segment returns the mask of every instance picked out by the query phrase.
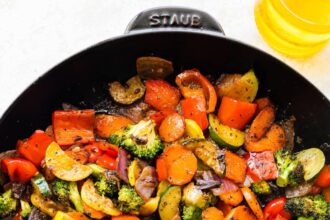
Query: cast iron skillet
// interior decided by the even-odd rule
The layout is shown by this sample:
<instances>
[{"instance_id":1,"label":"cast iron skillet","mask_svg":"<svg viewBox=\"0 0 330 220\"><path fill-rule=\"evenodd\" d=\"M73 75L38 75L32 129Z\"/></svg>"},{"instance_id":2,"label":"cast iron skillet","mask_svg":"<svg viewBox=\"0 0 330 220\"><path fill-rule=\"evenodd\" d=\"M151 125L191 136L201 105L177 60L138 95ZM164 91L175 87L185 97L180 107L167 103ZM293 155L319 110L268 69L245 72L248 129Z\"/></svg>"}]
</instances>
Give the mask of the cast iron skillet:
<instances>
[{"instance_id":1,"label":"cast iron skillet","mask_svg":"<svg viewBox=\"0 0 330 220\"><path fill-rule=\"evenodd\" d=\"M91 108L107 96L106 84L110 81L119 80L123 82L135 74L135 62L137 57L148 55L155 55L173 61L175 65L175 73L179 73L182 69L197 68L204 74L210 74L216 78L222 73L243 73L253 67L260 82L259 97L268 95L278 108L278 119L293 114L297 119L295 128L297 137L302 138L302 144L298 144L297 150L307 147L318 146L324 143L330 143L330 101L316 89L313 85L292 69L283 63L267 54L252 47L226 37L220 25L211 17L207 14L198 10L182 8L157 8L142 12L129 24L125 35L99 43L69 58L50 70L24 91L8 109L0 120L0 141L1 151L13 149L17 139L27 137L37 128L43 129L51 123L51 115L54 110L61 108L61 102L67 102L85 108ZM324 146L328 164L330 159L330 152Z\"/></svg>"}]
</instances>

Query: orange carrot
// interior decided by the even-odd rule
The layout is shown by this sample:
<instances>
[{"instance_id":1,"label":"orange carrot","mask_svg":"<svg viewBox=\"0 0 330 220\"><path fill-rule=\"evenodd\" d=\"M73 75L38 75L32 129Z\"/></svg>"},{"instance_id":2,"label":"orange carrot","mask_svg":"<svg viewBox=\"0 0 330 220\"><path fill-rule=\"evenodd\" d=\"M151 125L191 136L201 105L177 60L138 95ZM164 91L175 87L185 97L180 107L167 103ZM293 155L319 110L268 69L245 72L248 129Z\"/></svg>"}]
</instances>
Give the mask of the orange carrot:
<instances>
[{"instance_id":1,"label":"orange carrot","mask_svg":"<svg viewBox=\"0 0 330 220\"><path fill-rule=\"evenodd\" d=\"M183 185L191 181L197 169L197 160L194 154L189 150L180 145L173 145L175 146L168 147L164 152L164 156L166 163L168 175L167 180L173 185Z\"/></svg>"},{"instance_id":2,"label":"orange carrot","mask_svg":"<svg viewBox=\"0 0 330 220\"><path fill-rule=\"evenodd\" d=\"M276 124L273 124L270 129L266 134L267 135L258 141L254 142L253 142L249 139L249 135L245 135L245 149L250 152L261 152L269 150L271 151L275 151L283 148L286 142L285 133L284 129L280 126ZM249 131L246 132L249 133Z\"/></svg>"},{"instance_id":3,"label":"orange carrot","mask_svg":"<svg viewBox=\"0 0 330 220\"><path fill-rule=\"evenodd\" d=\"M221 193L219 196L219 197L224 203L228 205L235 206L239 205L243 200L243 195L240 189L237 189L237 190L229 192Z\"/></svg>"},{"instance_id":4,"label":"orange carrot","mask_svg":"<svg viewBox=\"0 0 330 220\"><path fill-rule=\"evenodd\" d=\"M222 211L214 207L210 207L202 211L202 220L223 220L224 218Z\"/></svg>"},{"instance_id":5,"label":"orange carrot","mask_svg":"<svg viewBox=\"0 0 330 220\"><path fill-rule=\"evenodd\" d=\"M106 216L103 212L98 211L88 206L87 204L83 203L83 208L85 213L92 218L97 219L101 219Z\"/></svg>"},{"instance_id":6,"label":"orange carrot","mask_svg":"<svg viewBox=\"0 0 330 220\"><path fill-rule=\"evenodd\" d=\"M226 168L225 177L232 180L236 183L243 183L245 179L246 173L247 164L245 159L232 152L228 150L225 150L225 160Z\"/></svg>"},{"instance_id":7,"label":"orange carrot","mask_svg":"<svg viewBox=\"0 0 330 220\"><path fill-rule=\"evenodd\" d=\"M322 193L324 196L327 202L330 203L330 187L327 187L323 189Z\"/></svg>"},{"instance_id":8,"label":"orange carrot","mask_svg":"<svg viewBox=\"0 0 330 220\"><path fill-rule=\"evenodd\" d=\"M111 220L139 220L141 219L136 216L132 215L121 215L119 216L113 216L112 215Z\"/></svg>"},{"instance_id":9,"label":"orange carrot","mask_svg":"<svg viewBox=\"0 0 330 220\"><path fill-rule=\"evenodd\" d=\"M108 115L104 114L100 114L96 116L95 121L95 126L96 132L99 136L103 138L107 138L116 131L121 129L125 127L130 124L133 124L133 122L129 119L125 117L121 116Z\"/></svg>"},{"instance_id":10,"label":"orange carrot","mask_svg":"<svg viewBox=\"0 0 330 220\"><path fill-rule=\"evenodd\" d=\"M259 203L256 197L256 195L247 187L245 186L241 188L243 195L248 204L252 211L258 219L263 219L264 217L263 212Z\"/></svg>"},{"instance_id":11,"label":"orange carrot","mask_svg":"<svg viewBox=\"0 0 330 220\"><path fill-rule=\"evenodd\" d=\"M243 205L232 209L228 214L227 216L226 214L225 220L237 220L241 219L248 220L255 220L257 219L250 211L245 205Z\"/></svg>"},{"instance_id":12,"label":"orange carrot","mask_svg":"<svg viewBox=\"0 0 330 220\"><path fill-rule=\"evenodd\" d=\"M74 219L77 220L88 220L88 219L83 213L79 212L67 212L69 213L65 213Z\"/></svg>"},{"instance_id":13,"label":"orange carrot","mask_svg":"<svg viewBox=\"0 0 330 220\"><path fill-rule=\"evenodd\" d=\"M158 179L160 181L167 179L168 175L167 172L167 168L165 159L162 156L160 157L156 160L156 167Z\"/></svg>"},{"instance_id":14,"label":"orange carrot","mask_svg":"<svg viewBox=\"0 0 330 220\"><path fill-rule=\"evenodd\" d=\"M246 134L249 135L249 139L254 142L259 140L263 137L271 126L275 119L275 109L271 106L266 106L263 110L262 109L253 121L249 130L249 133Z\"/></svg>"},{"instance_id":15,"label":"orange carrot","mask_svg":"<svg viewBox=\"0 0 330 220\"><path fill-rule=\"evenodd\" d=\"M253 102L256 104L257 104L257 109L256 114L257 114L266 107L269 106L273 106L273 105L268 97L264 97L262 98L257 99Z\"/></svg>"},{"instance_id":16,"label":"orange carrot","mask_svg":"<svg viewBox=\"0 0 330 220\"><path fill-rule=\"evenodd\" d=\"M222 201L219 201L216 205L216 207L222 211L225 217L233 208L233 206L227 204Z\"/></svg>"},{"instance_id":17,"label":"orange carrot","mask_svg":"<svg viewBox=\"0 0 330 220\"><path fill-rule=\"evenodd\" d=\"M185 131L185 126L184 117L177 113L173 113L169 115L168 115L162 122L159 128L159 134L162 140L166 142L171 142L177 140L183 136Z\"/></svg>"}]
</instances>

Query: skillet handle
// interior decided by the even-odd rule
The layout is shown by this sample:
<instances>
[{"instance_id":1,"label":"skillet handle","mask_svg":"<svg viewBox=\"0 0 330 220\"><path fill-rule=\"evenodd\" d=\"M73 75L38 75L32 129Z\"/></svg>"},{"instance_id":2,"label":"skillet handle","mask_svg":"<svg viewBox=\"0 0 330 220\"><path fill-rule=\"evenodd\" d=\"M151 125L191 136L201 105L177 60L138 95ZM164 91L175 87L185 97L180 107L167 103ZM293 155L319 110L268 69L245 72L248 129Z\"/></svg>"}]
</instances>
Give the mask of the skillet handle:
<instances>
[{"instance_id":1,"label":"skillet handle","mask_svg":"<svg viewBox=\"0 0 330 220\"><path fill-rule=\"evenodd\" d=\"M157 8L154 8L143 11L136 16L136 17L132 19L125 31L125 33L146 30L155 30L159 29L171 31L178 30L183 30L188 29L192 30L209 31L216 32L219 34L224 35L224 32L221 26L213 17L208 14L204 12L199 10L186 8L176 7L161 7Z\"/></svg>"}]
</instances>

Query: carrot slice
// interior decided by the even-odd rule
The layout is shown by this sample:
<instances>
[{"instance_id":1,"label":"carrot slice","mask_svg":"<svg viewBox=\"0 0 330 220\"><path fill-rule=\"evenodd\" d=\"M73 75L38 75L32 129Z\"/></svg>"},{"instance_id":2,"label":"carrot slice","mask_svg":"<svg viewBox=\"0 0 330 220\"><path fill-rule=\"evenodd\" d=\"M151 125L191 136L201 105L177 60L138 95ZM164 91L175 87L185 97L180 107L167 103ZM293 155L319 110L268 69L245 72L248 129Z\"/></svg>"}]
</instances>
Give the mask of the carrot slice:
<instances>
[{"instance_id":1,"label":"carrot slice","mask_svg":"<svg viewBox=\"0 0 330 220\"><path fill-rule=\"evenodd\" d=\"M210 207L202 211L202 220L223 220L224 218L222 211L214 207Z\"/></svg>"},{"instance_id":2,"label":"carrot slice","mask_svg":"<svg viewBox=\"0 0 330 220\"><path fill-rule=\"evenodd\" d=\"M240 219L249 220L255 220L257 219L250 211L245 205L243 205L232 209L228 214L227 216L226 214L225 220L236 220Z\"/></svg>"},{"instance_id":3,"label":"carrot slice","mask_svg":"<svg viewBox=\"0 0 330 220\"><path fill-rule=\"evenodd\" d=\"M83 213L79 212L70 212L66 213L66 214L76 220L88 220L88 219Z\"/></svg>"},{"instance_id":4,"label":"carrot slice","mask_svg":"<svg viewBox=\"0 0 330 220\"><path fill-rule=\"evenodd\" d=\"M111 220L139 220L141 219L136 216L132 215L121 215L119 216L112 216Z\"/></svg>"},{"instance_id":5,"label":"carrot slice","mask_svg":"<svg viewBox=\"0 0 330 220\"><path fill-rule=\"evenodd\" d=\"M175 145L165 149L164 156L166 163L168 175L167 180L173 185L183 185L191 181L197 169L197 160L194 154L189 150L180 145Z\"/></svg>"},{"instance_id":6,"label":"carrot slice","mask_svg":"<svg viewBox=\"0 0 330 220\"><path fill-rule=\"evenodd\" d=\"M265 97L257 99L253 102L256 104L257 104L257 109L256 114L257 114L266 107L269 106L273 106L273 105L269 98L268 97Z\"/></svg>"},{"instance_id":7,"label":"carrot slice","mask_svg":"<svg viewBox=\"0 0 330 220\"><path fill-rule=\"evenodd\" d=\"M222 201L219 201L216 205L216 207L222 211L225 217L226 216L230 213L229 212L233 209L233 206L227 204Z\"/></svg>"},{"instance_id":8,"label":"carrot slice","mask_svg":"<svg viewBox=\"0 0 330 220\"><path fill-rule=\"evenodd\" d=\"M99 211L96 210L90 207L84 203L83 204L83 208L85 213L89 216L94 219L101 219L106 216L103 212Z\"/></svg>"},{"instance_id":9,"label":"carrot slice","mask_svg":"<svg viewBox=\"0 0 330 220\"><path fill-rule=\"evenodd\" d=\"M273 107L272 106L268 106L259 112L259 113L253 121L250 128L248 133L245 135L249 136L249 139L254 142L260 140L266 133L273 123L275 119L275 111Z\"/></svg>"},{"instance_id":10,"label":"carrot slice","mask_svg":"<svg viewBox=\"0 0 330 220\"><path fill-rule=\"evenodd\" d=\"M184 117L177 113L173 113L169 115L168 115L162 122L159 128L159 134L162 140L166 142L171 142L177 140L183 136L185 131L185 126Z\"/></svg>"},{"instance_id":11,"label":"carrot slice","mask_svg":"<svg viewBox=\"0 0 330 220\"><path fill-rule=\"evenodd\" d=\"M133 124L133 122L129 119L125 117L121 116L108 115L104 114L100 114L96 116L95 121L95 128L96 132L99 136L103 138L107 138L116 131L121 129L125 127L130 124Z\"/></svg>"},{"instance_id":12,"label":"carrot slice","mask_svg":"<svg viewBox=\"0 0 330 220\"><path fill-rule=\"evenodd\" d=\"M243 195L240 189L237 189L237 190L229 192L221 193L219 196L219 197L224 203L228 205L235 206L239 205L243 200Z\"/></svg>"},{"instance_id":13,"label":"carrot slice","mask_svg":"<svg viewBox=\"0 0 330 220\"><path fill-rule=\"evenodd\" d=\"M283 148L285 144L286 140L285 133L284 129L280 126L276 124L273 124L270 129L266 134L266 136L258 141L254 142L250 140L248 135L245 136L245 149L250 152L260 152L269 150L271 151L275 151ZM249 133L249 131L246 132Z\"/></svg>"},{"instance_id":14,"label":"carrot slice","mask_svg":"<svg viewBox=\"0 0 330 220\"><path fill-rule=\"evenodd\" d=\"M263 212L259 203L257 199L255 194L247 187L242 187L241 190L245 199L247 202L252 211L258 219L263 219L264 217Z\"/></svg>"},{"instance_id":15,"label":"carrot slice","mask_svg":"<svg viewBox=\"0 0 330 220\"><path fill-rule=\"evenodd\" d=\"M228 150L225 150L225 160L226 168L225 177L231 180L232 180L236 183L243 183L245 179L246 173L247 164L245 159L232 152Z\"/></svg>"}]
</instances>

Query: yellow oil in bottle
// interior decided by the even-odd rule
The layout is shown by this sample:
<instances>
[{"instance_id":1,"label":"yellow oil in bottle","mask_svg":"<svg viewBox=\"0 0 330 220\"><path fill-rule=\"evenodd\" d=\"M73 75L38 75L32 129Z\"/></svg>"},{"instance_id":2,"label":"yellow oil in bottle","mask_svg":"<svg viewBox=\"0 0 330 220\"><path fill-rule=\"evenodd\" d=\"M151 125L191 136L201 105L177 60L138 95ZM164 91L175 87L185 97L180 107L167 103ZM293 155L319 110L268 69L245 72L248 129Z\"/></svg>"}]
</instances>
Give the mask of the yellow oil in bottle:
<instances>
[{"instance_id":1,"label":"yellow oil in bottle","mask_svg":"<svg viewBox=\"0 0 330 220\"><path fill-rule=\"evenodd\" d=\"M274 49L285 55L293 57L307 57L317 52L325 46L330 38L330 0L259 0L255 6L255 20L260 33L267 43Z\"/></svg>"}]
</instances>

